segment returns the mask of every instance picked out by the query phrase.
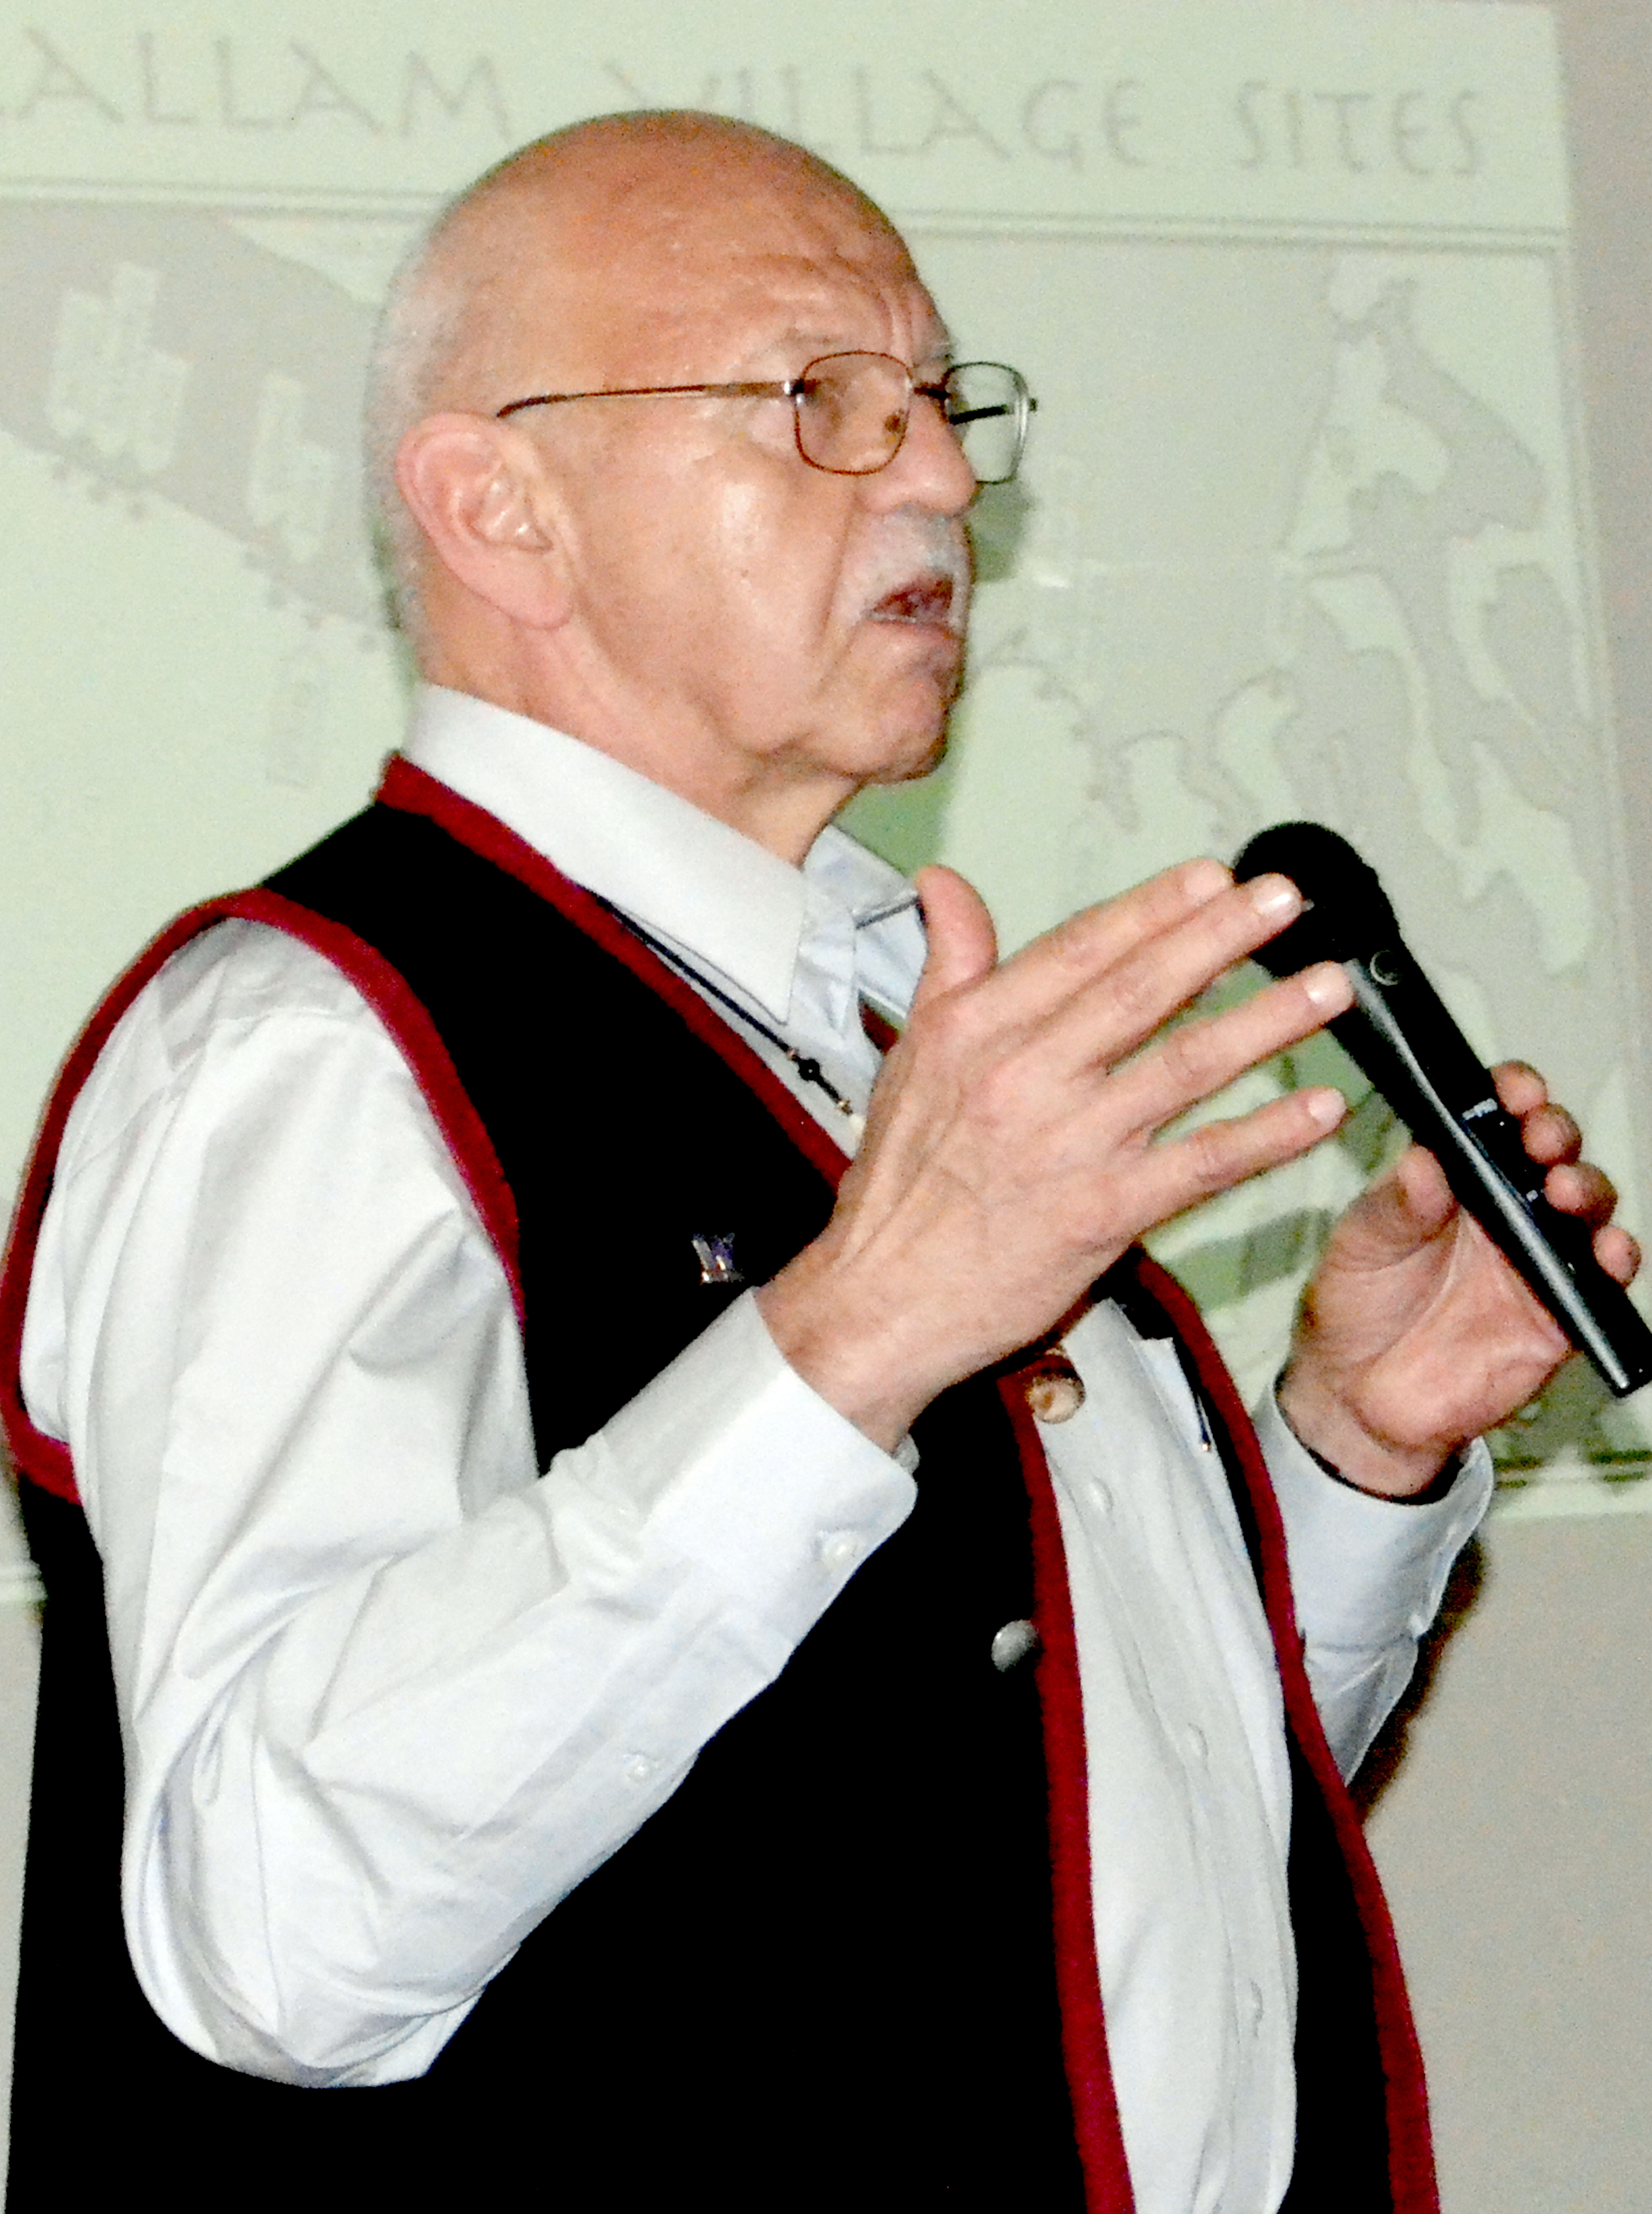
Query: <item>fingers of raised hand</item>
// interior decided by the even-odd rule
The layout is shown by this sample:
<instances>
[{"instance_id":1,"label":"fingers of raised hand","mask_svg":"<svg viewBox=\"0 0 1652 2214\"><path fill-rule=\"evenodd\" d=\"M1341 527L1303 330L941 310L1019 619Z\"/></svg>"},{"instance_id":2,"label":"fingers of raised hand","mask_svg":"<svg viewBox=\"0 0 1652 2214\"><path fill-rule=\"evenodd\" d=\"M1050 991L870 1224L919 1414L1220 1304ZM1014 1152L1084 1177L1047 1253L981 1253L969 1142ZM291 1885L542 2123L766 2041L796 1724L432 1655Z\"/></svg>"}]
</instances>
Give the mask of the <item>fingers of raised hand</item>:
<instances>
[{"instance_id":1,"label":"fingers of raised hand","mask_svg":"<svg viewBox=\"0 0 1652 2214\"><path fill-rule=\"evenodd\" d=\"M1071 1073L1110 1067L1134 1051L1225 971L1255 949L1300 910L1300 897L1283 878L1272 878L1221 890L1170 925L1120 951L1116 941L1107 949L1104 920L1090 947L1091 963L1085 968L1075 939L1051 955L1031 984L1045 1000L1037 1018L1052 1055ZM1311 1029L1326 1018L1323 1011L1305 1026ZM1254 1059L1274 1049L1264 1045Z\"/></svg>"},{"instance_id":2,"label":"fingers of raised hand","mask_svg":"<svg viewBox=\"0 0 1652 2214\"><path fill-rule=\"evenodd\" d=\"M1203 859L1182 865L1112 901L1073 916L1002 966L992 982L995 996L1023 1021L1073 1019L1083 1059L1129 1051L1215 977L1280 930L1300 910L1300 896L1282 878L1270 877L1237 886L1221 863Z\"/></svg>"},{"instance_id":3,"label":"fingers of raised hand","mask_svg":"<svg viewBox=\"0 0 1652 2214\"><path fill-rule=\"evenodd\" d=\"M1113 1079L1138 1130L1153 1130L1276 1053L1300 1041L1348 1007L1352 999L1345 972L1338 963L1325 963L1272 984L1234 1009L1177 1026Z\"/></svg>"},{"instance_id":4,"label":"fingers of raised hand","mask_svg":"<svg viewBox=\"0 0 1652 2214\"><path fill-rule=\"evenodd\" d=\"M1545 1079L1527 1063L1514 1061L1499 1064L1492 1072L1501 1104L1520 1118L1522 1140L1529 1158L1549 1169L1544 1189L1551 1205L1589 1224L1595 1231L1594 1251L1602 1268L1626 1285L1638 1271L1641 1251L1634 1238L1610 1222L1618 1196L1613 1183L1600 1169L1581 1159L1582 1139L1577 1122L1567 1110L1550 1098Z\"/></svg>"},{"instance_id":5,"label":"fingers of raised hand","mask_svg":"<svg viewBox=\"0 0 1652 2214\"><path fill-rule=\"evenodd\" d=\"M1146 1152L1137 1175L1135 1197L1145 1226L1166 1220L1201 1200L1229 1189L1252 1176L1294 1159L1323 1139L1343 1117L1346 1104L1339 1092L1327 1087L1314 1087L1289 1093L1239 1117L1207 1122Z\"/></svg>"},{"instance_id":6,"label":"fingers of raised hand","mask_svg":"<svg viewBox=\"0 0 1652 2214\"><path fill-rule=\"evenodd\" d=\"M1037 972L1048 969L1068 983L1093 976L1126 957L1133 950L1179 927L1212 902L1234 890L1230 870L1210 858L1200 858L1177 865L1111 900L1073 914L1025 949L1009 967Z\"/></svg>"}]
</instances>

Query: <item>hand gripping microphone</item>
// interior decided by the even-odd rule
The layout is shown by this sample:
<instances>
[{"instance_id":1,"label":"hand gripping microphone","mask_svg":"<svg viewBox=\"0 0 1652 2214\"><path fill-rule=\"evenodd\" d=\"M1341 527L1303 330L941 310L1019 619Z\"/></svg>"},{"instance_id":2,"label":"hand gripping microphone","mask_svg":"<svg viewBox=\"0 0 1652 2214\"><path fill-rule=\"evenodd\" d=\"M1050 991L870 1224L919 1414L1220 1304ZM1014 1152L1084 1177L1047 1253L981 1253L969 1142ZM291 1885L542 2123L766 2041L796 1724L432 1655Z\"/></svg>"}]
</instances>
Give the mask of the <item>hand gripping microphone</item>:
<instances>
[{"instance_id":1,"label":"hand gripping microphone","mask_svg":"<svg viewBox=\"0 0 1652 2214\"><path fill-rule=\"evenodd\" d=\"M1240 881L1274 872L1291 878L1309 904L1302 916L1251 957L1275 976L1287 976L1325 958L1342 962L1352 984L1355 1006L1327 1027L1411 1131L1438 1159L1458 1202L1475 1218L1617 1397L1624 1397L1652 1379L1652 1332L1618 1283L1594 1260L1588 1226L1555 1209L1543 1196L1544 1170L1526 1154L1518 1121L1500 1105L1493 1082L1400 939L1393 911L1374 871L1343 838L1319 823L1290 822L1265 830L1251 840L1233 865Z\"/></svg>"}]
</instances>

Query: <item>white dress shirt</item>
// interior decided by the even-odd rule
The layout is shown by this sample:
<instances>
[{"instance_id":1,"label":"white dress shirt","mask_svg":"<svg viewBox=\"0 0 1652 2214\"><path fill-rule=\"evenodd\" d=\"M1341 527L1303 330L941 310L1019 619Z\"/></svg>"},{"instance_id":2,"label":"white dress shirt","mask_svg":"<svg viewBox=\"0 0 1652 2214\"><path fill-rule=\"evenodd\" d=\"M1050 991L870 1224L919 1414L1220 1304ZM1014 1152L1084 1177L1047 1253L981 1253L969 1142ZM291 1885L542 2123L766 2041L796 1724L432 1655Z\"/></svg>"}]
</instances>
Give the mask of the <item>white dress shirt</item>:
<instances>
[{"instance_id":1,"label":"white dress shirt","mask_svg":"<svg viewBox=\"0 0 1652 2214\"><path fill-rule=\"evenodd\" d=\"M32 1418L69 1444L104 1570L128 1765L124 1905L130 1946L150 2003L186 2043L229 2065L309 2085L389 2083L425 2067L525 1933L671 1794L709 1736L770 1680L863 1559L912 1508L911 1454L884 1456L789 1370L744 1297L594 1437L536 1471L517 1334L504 1275L407 1069L366 1004L324 959L276 931L237 921L217 926L175 955L124 1017L70 1116L28 1300L22 1383ZM1076 1417L1045 1430L1078 1621L1099 1960L1115 2078L1140 2214L1270 2214L1289 2180L1294 1966L1285 1899L1289 1785L1272 1649L1224 1479L1169 1345L1144 1342L1104 1305L1067 1342L1088 1395ZM834 829L798 870L577 740L458 694L420 694L406 752L672 947L709 982L822 1067L860 1111L878 1070L859 1002L902 1011L922 957L921 931L904 880ZM1259 1424L1285 1515L1311 1673L1337 1756L1351 1769L1404 1684L1453 1558L1490 1496L1490 1464L1477 1453L1445 1500L1419 1508L1371 1499L1326 1477L1267 1406ZM755 1032L750 1041L847 1151L860 1128ZM556 979L524 979L529 1018L557 1024ZM570 1086L590 1047L569 1038Z\"/></svg>"}]
</instances>

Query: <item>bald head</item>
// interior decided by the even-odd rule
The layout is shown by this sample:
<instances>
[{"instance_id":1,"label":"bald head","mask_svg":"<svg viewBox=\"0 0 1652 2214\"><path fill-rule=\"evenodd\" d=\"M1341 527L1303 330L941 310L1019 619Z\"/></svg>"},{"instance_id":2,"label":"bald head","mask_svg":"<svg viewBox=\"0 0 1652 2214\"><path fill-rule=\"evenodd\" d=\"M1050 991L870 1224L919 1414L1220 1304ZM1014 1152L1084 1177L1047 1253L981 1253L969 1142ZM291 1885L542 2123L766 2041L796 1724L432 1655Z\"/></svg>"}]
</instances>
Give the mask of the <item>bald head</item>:
<instances>
[{"instance_id":1,"label":"bald head","mask_svg":"<svg viewBox=\"0 0 1652 2214\"><path fill-rule=\"evenodd\" d=\"M639 112L584 121L523 148L481 177L442 213L399 274L385 305L370 371L365 425L370 505L389 559L402 620L416 630L425 546L396 490L395 457L404 435L428 414L456 408L489 416L513 399L542 390L580 390L634 382L694 382L702 377L707 318L735 318L808 263L828 266L839 280L886 281L891 270L916 281L902 242L880 211L847 179L808 150L752 125L695 112Z\"/></svg>"},{"instance_id":2,"label":"bald head","mask_svg":"<svg viewBox=\"0 0 1652 2214\"><path fill-rule=\"evenodd\" d=\"M794 859L859 784L915 774L936 759L960 673L970 560L961 522L975 480L939 398L949 353L933 306L896 231L856 187L805 150L750 126L707 115L644 113L590 122L530 146L483 179L444 215L395 288L377 354L370 424L376 489L395 556L402 602L424 676L579 737ZM823 358L871 356L905 374L900 414L890 453L865 473L827 468L804 453L797 379Z\"/></svg>"}]
</instances>

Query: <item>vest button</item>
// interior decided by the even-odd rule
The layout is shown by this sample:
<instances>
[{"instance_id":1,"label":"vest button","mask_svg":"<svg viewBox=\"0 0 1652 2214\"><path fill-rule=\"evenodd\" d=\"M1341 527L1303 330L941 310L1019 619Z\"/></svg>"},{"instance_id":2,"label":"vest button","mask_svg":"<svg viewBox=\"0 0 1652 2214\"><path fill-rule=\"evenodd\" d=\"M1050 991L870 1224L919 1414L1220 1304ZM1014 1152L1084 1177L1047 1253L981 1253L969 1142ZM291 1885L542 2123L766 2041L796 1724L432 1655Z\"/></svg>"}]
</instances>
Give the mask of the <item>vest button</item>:
<instances>
[{"instance_id":1,"label":"vest button","mask_svg":"<svg viewBox=\"0 0 1652 2214\"><path fill-rule=\"evenodd\" d=\"M1006 1623L993 1637L990 1650L993 1665L1000 1673L1007 1673L1040 1648L1042 1642L1035 1624L1029 1619L1019 1618Z\"/></svg>"},{"instance_id":2,"label":"vest button","mask_svg":"<svg viewBox=\"0 0 1652 2214\"><path fill-rule=\"evenodd\" d=\"M1041 1353L1023 1373L1023 1390L1029 1410L1041 1424L1057 1424L1069 1420L1085 1403L1085 1386L1072 1362L1058 1351Z\"/></svg>"}]
</instances>

